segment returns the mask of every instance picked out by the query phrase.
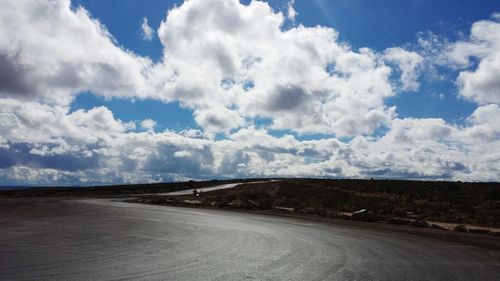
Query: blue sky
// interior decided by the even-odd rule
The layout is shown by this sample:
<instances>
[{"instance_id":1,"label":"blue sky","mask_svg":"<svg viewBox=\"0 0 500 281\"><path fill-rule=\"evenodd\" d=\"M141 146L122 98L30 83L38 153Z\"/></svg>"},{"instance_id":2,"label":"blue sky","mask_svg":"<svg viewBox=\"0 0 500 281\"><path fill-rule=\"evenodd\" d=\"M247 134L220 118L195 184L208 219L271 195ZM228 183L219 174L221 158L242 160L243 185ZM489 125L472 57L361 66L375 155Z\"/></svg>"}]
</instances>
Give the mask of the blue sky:
<instances>
[{"instance_id":1,"label":"blue sky","mask_svg":"<svg viewBox=\"0 0 500 281\"><path fill-rule=\"evenodd\" d=\"M57 0L52 3L8 0L0 17L0 74L0 185L56 185L146 182L210 178L297 176L362 178L376 176L383 178L469 180L497 181L500 173L500 132L495 120L500 117L500 1L364 0L272 0L263 2L243 0L197 0L185 1Z\"/></svg>"}]
</instances>

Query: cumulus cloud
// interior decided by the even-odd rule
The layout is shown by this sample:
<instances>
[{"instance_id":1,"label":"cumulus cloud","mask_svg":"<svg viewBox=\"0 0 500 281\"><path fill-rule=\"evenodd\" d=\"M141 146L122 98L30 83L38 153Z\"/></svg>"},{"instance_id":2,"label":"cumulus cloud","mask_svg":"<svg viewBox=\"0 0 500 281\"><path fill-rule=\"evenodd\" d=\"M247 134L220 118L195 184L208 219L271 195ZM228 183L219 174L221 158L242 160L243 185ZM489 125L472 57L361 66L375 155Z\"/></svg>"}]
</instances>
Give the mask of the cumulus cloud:
<instances>
[{"instance_id":1,"label":"cumulus cloud","mask_svg":"<svg viewBox=\"0 0 500 281\"><path fill-rule=\"evenodd\" d=\"M164 64L160 67L167 73L175 73L175 82L164 87L166 98L177 99L184 105L194 109L201 116L207 115L211 108L225 108L241 118L268 118L273 120L273 127L277 129L288 129L301 133L329 133L344 135L372 132L392 117L392 110L384 106L383 99L396 94L390 82L391 68L384 64L379 55L368 49L352 50L345 43L339 42L337 32L331 28L298 26L285 30L281 28L285 20L281 13L275 13L266 2L253 1L248 6L232 0L210 0L206 1L190 1L170 11L158 30L158 34L165 48ZM198 118L199 124L206 128L225 130L229 125L234 126L242 123L236 122L222 126L217 122L206 122L207 118ZM358 117L366 115L378 117L365 120ZM244 87L250 83L252 87Z\"/></svg>"},{"instance_id":2,"label":"cumulus cloud","mask_svg":"<svg viewBox=\"0 0 500 281\"><path fill-rule=\"evenodd\" d=\"M205 129L205 133L212 135L218 132L229 132L231 128L237 128L243 126L245 122L244 118L243 118L235 112L224 107L214 107L209 109L197 110L194 112L195 116L195 121L199 124Z\"/></svg>"},{"instance_id":3,"label":"cumulus cloud","mask_svg":"<svg viewBox=\"0 0 500 281\"><path fill-rule=\"evenodd\" d=\"M289 134L280 137L272 136L268 130L252 126L240 129L230 134L227 139L213 140L197 130L153 132L142 132L133 130L133 124L120 121L105 107L69 112L59 107L49 107L34 103L3 99L0 107L3 111L0 131L3 138L0 149L0 178L2 182L27 183L31 181L41 183L49 182L62 184L72 181L81 184L123 182L145 182L195 178L204 178L240 176L326 176L361 178L374 176L388 178L495 180L500 170L500 132L495 122L500 116L500 107L496 105L480 106L469 118L465 127L451 125L438 118L431 119L395 118L390 122L388 132L381 137L358 136L347 142L332 138L302 141Z\"/></svg>"},{"instance_id":4,"label":"cumulus cloud","mask_svg":"<svg viewBox=\"0 0 500 281\"><path fill-rule=\"evenodd\" d=\"M497 104L490 104L488 105L480 106L469 116L467 121L472 125L464 131L465 139L469 139L477 143L478 142L487 144L497 142L500 138L500 128L497 121L500 120L500 106Z\"/></svg>"},{"instance_id":5,"label":"cumulus cloud","mask_svg":"<svg viewBox=\"0 0 500 281\"><path fill-rule=\"evenodd\" d=\"M30 99L35 97L50 103L67 104L81 91L88 91L108 97L131 98L152 98L167 102L178 101L183 106L193 110L195 119L206 131L213 133L224 132L241 127L244 119L272 118L274 128L291 130L300 133L328 133L340 135L370 134L392 117L393 109L385 107L383 100L396 92L390 80L392 68L384 64L383 54L378 54L369 49L351 50L347 44L339 42L337 32L331 28L297 26L283 31L284 15L273 11L267 3L256 1L244 6L235 0L188 1L170 10L157 31L164 48L164 58L156 64L120 47L107 30L82 7L71 8L69 0L42 2L26 1L7 1L9 13L1 13L3 40L0 40L0 70L8 74L2 76L0 94L5 96ZM399 49L388 52L385 56L397 62L402 71L402 80L404 88L415 88L418 58L412 53ZM272 105L262 106L263 101L269 101ZM300 97L296 92L287 89L300 89ZM360 120L358 116L373 116Z\"/></svg>"},{"instance_id":6,"label":"cumulus cloud","mask_svg":"<svg viewBox=\"0 0 500 281\"><path fill-rule=\"evenodd\" d=\"M500 23L495 13L491 20L484 20L476 22L472 25L469 38L450 44L446 50L446 57L450 63L461 70L457 80L460 91L460 95L479 104L500 103L500 79L498 79L498 73L500 73Z\"/></svg>"},{"instance_id":7,"label":"cumulus cloud","mask_svg":"<svg viewBox=\"0 0 500 281\"><path fill-rule=\"evenodd\" d=\"M294 21L295 21L295 19L298 14L298 12L294 9L295 1L296 0L292 0L287 3L287 16L289 20Z\"/></svg>"},{"instance_id":8,"label":"cumulus cloud","mask_svg":"<svg viewBox=\"0 0 500 281\"><path fill-rule=\"evenodd\" d=\"M154 31L150 26L148 23L148 20L145 16L142 20L141 26L142 36L144 40L151 41L153 37L154 33Z\"/></svg>"},{"instance_id":9,"label":"cumulus cloud","mask_svg":"<svg viewBox=\"0 0 500 281\"><path fill-rule=\"evenodd\" d=\"M272 10L267 3L259 1L244 5L235 0L192 0L170 10L157 31L164 48L163 58L156 64L121 47L107 30L82 7L72 7L69 0L46 1L5 1L0 16L0 183L80 184L130 182L148 182L197 178L244 176L309 176L418 178L476 180L498 180L500 157L500 132L495 122L500 118L498 75L498 17L474 24L469 38L456 42L444 42L432 35L419 37L422 54L396 47L379 52L366 48L355 50L338 39L338 33L333 28L296 26L283 28L286 20L295 19L292 0L286 15ZM460 70L457 83L461 95L478 103L478 107L461 126L450 124L439 118L398 118L396 107L388 107L384 100L403 91L416 91L420 85L420 76L430 55ZM120 121L107 107L71 110L69 104L81 90L116 98L147 98L177 103L192 110L198 129L158 131L156 121L148 119L136 123ZM294 136L309 133L335 136L303 141ZM288 130L290 134L278 137L271 133L276 129ZM270 120L269 126L256 126L260 119ZM215 138L221 132L225 137Z\"/></svg>"},{"instance_id":10,"label":"cumulus cloud","mask_svg":"<svg viewBox=\"0 0 500 281\"><path fill-rule=\"evenodd\" d=\"M395 63L402 73L400 77L401 82L402 90L407 91L414 91L418 90L420 85L418 81L420 75L423 68L424 58L419 54L415 52L411 52L398 47L394 48L390 48L385 50L384 57L385 60L392 63Z\"/></svg>"},{"instance_id":11,"label":"cumulus cloud","mask_svg":"<svg viewBox=\"0 0 500 281\"><path fill-rule=\"evenodd\" d=\"M439 118L416 119L410 118L393 120L391 127L387 134L376 140L364 138L360 138L360 145L356 145L355 154L360 158L356 159L367 166L365 170L374 170L387 169L386 175L405 175L409 177L453 179L466 180L492 180L496 178L493 174L500 170L500 166L497 162L499 156L497 152L500 144L498 136L488 135L490 136L479 135L483 132L497 131L491 127L494 120L490 119L482 124L480 119L473 117L486 111L490 114L498 114L498 108L486 108L480 107L473 113L468 126L460 127L451 125Z\"/></svg>"},{"instance_id":12,"label":"cumulus cloud","mask_svg":"<svg viewBox=\"0 0 500 281\"><path fill-rule=\"evenodd\" d=\"M151 119L146 119L142 121L141 120L140 126L141 124L141 128L147 131L153 131L156 126L157 126L157 122Z\"/></svg>"},{"instance_id":13,"label":"cumulus cloud","mask_svg":"<svg viewBox=\"0 0 500 281\"><path fill-rule=\"evenodd\" d=\"M44 1L3 1L0 16L0 70L2 74L0 80L0 96L7 96L30 99L36 97L53 103L68 104L76 94L87 89L103 95L141 96L140 89L145 86L143 74L150 65L150 60L138 56L117 46L112 36L97 20L92 19L83 7L71 8L70 0Z\"/></svg>"}]
</instances>

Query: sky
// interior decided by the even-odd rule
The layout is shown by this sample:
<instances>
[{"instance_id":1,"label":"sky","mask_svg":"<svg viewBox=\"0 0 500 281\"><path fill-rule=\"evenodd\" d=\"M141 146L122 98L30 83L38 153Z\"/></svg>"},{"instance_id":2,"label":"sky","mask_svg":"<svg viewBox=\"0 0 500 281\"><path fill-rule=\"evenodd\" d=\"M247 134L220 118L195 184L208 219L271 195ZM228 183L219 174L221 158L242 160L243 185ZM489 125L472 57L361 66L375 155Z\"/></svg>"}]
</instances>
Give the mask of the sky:
<instances>
[{"instance_id":1,"label":"sky","mask_svg":"<svg viewBox=\"0 0 500 281\"><path fill-rule=\"evenodd\" d=\"M489 181L500 181L500 38L500 1L364 0L279 0L261 1L235 0L143 1L99 0L3 0L0 12L0 179L0 185L84 185L175 181L193 179L260 177L295 177Z\"/></svg>"}]
</instances>

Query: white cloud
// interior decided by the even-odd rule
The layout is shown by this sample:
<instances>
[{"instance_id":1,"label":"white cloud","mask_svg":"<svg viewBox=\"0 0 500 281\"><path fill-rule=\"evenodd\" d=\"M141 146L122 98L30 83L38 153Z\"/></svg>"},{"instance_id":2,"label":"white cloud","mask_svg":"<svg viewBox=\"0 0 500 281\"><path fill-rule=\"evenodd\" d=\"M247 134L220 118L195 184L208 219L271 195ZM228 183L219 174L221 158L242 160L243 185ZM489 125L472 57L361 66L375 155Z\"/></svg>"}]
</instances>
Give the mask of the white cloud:
<instances>
[{"instance_id":1,"label":"white cloud","mask_svg":"<svg viewBox=\"0 0 500 281\"><path fill-rule=\"evenodd\" d=\"M402 72L401 77L400 76L401 82L402 90L407 91L417 91L420 85L418 81L420 75L423 69L424 58L417 53L408 51L403 49L399 47L386 49L384 55L384 59L389 62L395 63Z\"/></svg>"},{"instance_id":2,"label":"white cloud","mask_svg":"<svg viewBox=\"0 0 500 281\"><path fill-rule=\"evenodd\" d=\"M295 21L295 19L298 14L294 8L295 2L295 0L292 0L287 3L287 16L289 20L294 21Z\"/></svg>"},{"instance_id":3,"label":"white cloud","mask_svg":"<svg viewBox=\"0 0 500 281\"><path fill-rule=\"evenodd\" d=\"M195 121L199 124L205 129L205 133L212 135L218 132L228 132L232 128L236 128L240 127L244 125L245 121L240 115L234 111L230 110L225 107L215 107L209 108L210 109L196 110L194 113L195 117Z\"/></svg>"},{"instance_id":4,"label":"white cloud","mask_svg":"<svg viewBox=\"0 0 500 281\"><path fill-rule=\"evenodd\" d=\"M245 6L234 0L191 0L170 11L157 32L164 47L164 58L156 64L121 47L102 25L81 8L72 9L69 0L46 1L5 1L0 12L0 153L0 183L57 183L144 182L228 176L304 176L436 178L470 180L498 180L500 157L500 132L496 123L500 117L498 79L498 23L490 20L475 23L468 39L453 43L444 42L433 36L419 37L423 55L395 47L379 53L367 48L354 50L338 39L338 34L333 28L296 26L284 30L285 16L272 10L267 3L257 0ZM458 81L462 95L480 104L462 126L449 124L441 119L397 118L396 108L385 105L385 99L396 95L399 90L416 90L419 86L419 76L428 61L428 54L446 61L461 71ZM75 95L85 89L106 97L125 98L150 98L167 102L174 101L193 110L193 117L201 129L155 132L156 122L148 118L139 123L142 132L135 130L135 123L121 121L106 107L70 111L69 105ZM293 134L277 137L270 134L270 129L286 129L299 134L308 133L335 134L335 137L300 142ZM256 118L265 118L272 123L266 128L257 128L254 123ZM383 125L388 131L378 138L371 135ZM393 84L394 65L400 70L399 83ZM218 133L227 134L221 141L213 137ZM340 141L341 136L353 137L348 141Z\"/></svg>"},{"instance_id":5,"label":"white cloud","mask_svg":"<svg viewBox=\"0 0 500 281\"><path fill-rule=\"evenodd\" d=\"M500 170L500 132L495 122L500 116L500 108L497 104L479 107L469 118L465 127L451 125L438 118L432 119L395 118L390 122L388 132L380 137L357 136L347 143L334 138L300 141L291 135L279 137L273 136L266 130L250 126L236 131L223 140L214 140L204 137L201 132L193 130L177 132L138 132L132 129L131 124L117 120L107 108L99 107L86 111L68 112L64 107L52 107L10 99L1 99L2 116L12 116L0 124L0 135L5 138L0 144L0 178L3 182L30 183L59 183L142 182L194 178L209 178L225 176L311 176L417 178L476 180L495 180Z\"/></svg>"},{"instance_id":6,"label":"white cloud","mask_svg":"<svg viewBox=\"0 0 500 281\"><path fill-rule=\"evenodd\" d=\"M500 21L500 12L497 12L493 13L491 17L492 17L492 19L499 21Z\"/></svg>"},{"instance_id":7,"label":"white cloud","mask_svg":"<svg viewBox=\"0 0 500 281\"><path fill-rule=\"evenodd\" d=\"M389 79L392 70L379 59L379 55L368 49L353 51L345 44L337 41L337 32L330 28L296 26L285 31L281 29L285 19L281 13L274 13L267 3L255 1L246 6L232 0L209 0L205 1L190 1L170 11L157 32L165 48L165 63L160 67L165 74L174 77L175 82L168 84L162 89L166 100L180 100L182 104L195 110L198 116L208 115L212 108L223 108L243 118L269 118L273 120L273 129L288 129L301 133L332 133L340 135L369 134L392 117L393 110L384 106L383 99L395 94ZM198 124L209 130L225 130L243 124L237 121L220 127L219 122L206 122L207 118L197 117ZM244 89L244 84L250 80L254 86L250 89ZM358 116L371 116L361 120Z\"/></svg>"},{"instance_id":8,"label":"white cloud","mask_svg":"<svg viewBox=\"0 0 500 281\"><path fill-rule=\"evenodd\" d=\"M178 151L174 153L174 157L181 157L179 158L186 157L190 157L191 155L192 154L188 151Z\"/></svg>"},{"instance_id":9,"label":"white cloud","mask_svg":"<svg viewBox=\"0 0 500 281\"><path fill-rule=\"evenodd\" d=\"M464 131L464 138L471 141L478 143L492 143L500 141L500 126L498 126L498 120L500 120L500 106L497 104L491 104L478 107L468 118L468 122L472 125ZM488 145L484 148L487 149Z\"/></svg>"},{"instance_id":10,"label":"white cloud","mask_svg":"<svg viewBox=\"0 0 500 281\"><path fill-rule=\"evenodd\" d=\"M208 133L227 132L245 125L244 119L269 118L273 121L272 128L287 129L300 133L325 133L350 136L371 133L392 118L395 109L386 107L383 100L395 94L390 78L392 69L382 61L383 55L366 48L355 51L337 39L338 33L331 28L298 26L282 31L285 19L281 13L275 13L267 3L256 1L244 6L235 0L188 1L169 11L157 33L164 46L164 59L157 64L121 48L104 27L81 7L72 10L69 0L58 0L51 3L25 1L7 1L9 12L1 13L3 41L0 38L0 70L8 74L1 82L0 95L31 99L35 96L48 102L67 106L76 93L87 90L108 97L131 98L151 98L168 102L175 101L193 110L195 119ZM419 61L413 53L398 49L405 57L390 58L398 61L401 70L404 88L415 88L418 84L415 79Z\"/></svg>"},{"instance_id":11,"label":"white cloud","mask_svg":"<svg viewBox=\"0 0 500 281\"><path fill-rule=\"evenodd\" d=\"M482 20L474 23L471 29L470 37L466 40L451 43L445 51L445 56L451 64L462 70L459 75L457 81L460 91L460 95L479 104L500 103L500 79L497 77L500 72L500 23L488 20Z\"/></svg>"},{"instance_id":12,"label":"white cloud","mask_svg":"<svg viewBox=\"0 0 500 281\"><path fill-rule=\"evenodd\" d=\"M71 9L70 0L43 1L25 0L23 1L3 1L0 16L0 70L2 74L0 81L0 96L6 96L29 99L36 97L51 103L66 104L70 102L75 94L87 90L107 96L141 96L145 84L143 75L150 66L151 62L119 47L103 25L90 17L87 11L81 7Z\"/></svg>"},{"instance_id":13,"label":"white cloud","mask_svg":"<svg viewBox=\"0 0 500 281\"><path fill-rule=\"evenodd\" d=\"M141 128L147 131L154 131L154 129L157 125L157 122L151 119L146 119L142 121L141 122Z\"/></svg>"},{"instance_id":14,"label":"white cloud","mask_svg":"<svg viewBox=\"0 0 500 281\"><path fill-rule=\"evenodd\" d=\"M145 16L142 21L141 26L142 36L144 40L151 41L153 37L154 33L154 30L150 27L148 23L148 20Z\"/></svg>"}]
</instances>

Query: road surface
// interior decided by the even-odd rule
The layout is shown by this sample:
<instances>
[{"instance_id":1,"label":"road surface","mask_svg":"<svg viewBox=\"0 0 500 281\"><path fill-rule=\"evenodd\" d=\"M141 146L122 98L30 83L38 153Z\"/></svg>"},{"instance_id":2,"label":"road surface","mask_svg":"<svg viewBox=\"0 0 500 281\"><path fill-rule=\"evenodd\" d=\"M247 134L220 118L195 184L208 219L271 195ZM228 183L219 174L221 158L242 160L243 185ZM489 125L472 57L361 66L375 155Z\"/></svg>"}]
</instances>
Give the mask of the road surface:
<instances>
[{"instance_id":1,"label":"road surface","mask_svg":"<svg viewBox=\"0 0 500 281\"><path fill-rule=\"evenodd\" d=\"M191 195L195 189L199 192L206 192L225 189L229 189L238 186L238 185L247 184L261 183L263 181L258 181L254 182L241 182L237 183L225 184L209 187L196 188L178 191L165 193L148 194L151 195Z\"/></svg>"},{"instance_id":2,"label":"road surface","mask_svg":"<svg viewBox=\"0 0 500 281\"><path fill-rule=\"evenodd\" d=\"M482 249L405 234L304 220L235 212L144 205L112 201L107 199L68 200L62 201L54 199L13 200L0 200L0 280L249 280L496 280L500 279L500 252Z\"/></svg>"},{"instance_id":3,"label":"road surface","mask_svg":"<svg viewBox=\"0 0 500 281\"><path fill-rule=\"evenodd\" d=\"M223 189L227 189L232 188L238 185L243 184L241 183L233 183L231 184L226 184L209 187L199 188L196 189L199 192L206 192ZM193 192L195 189L186 189L188 190L184 190L178 191L165 193L155 194L158 195L188 195L193 194Z\"/></svg>"}]
</instances>

